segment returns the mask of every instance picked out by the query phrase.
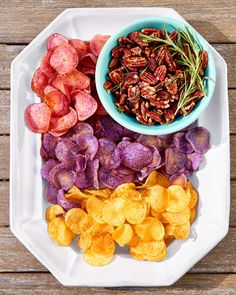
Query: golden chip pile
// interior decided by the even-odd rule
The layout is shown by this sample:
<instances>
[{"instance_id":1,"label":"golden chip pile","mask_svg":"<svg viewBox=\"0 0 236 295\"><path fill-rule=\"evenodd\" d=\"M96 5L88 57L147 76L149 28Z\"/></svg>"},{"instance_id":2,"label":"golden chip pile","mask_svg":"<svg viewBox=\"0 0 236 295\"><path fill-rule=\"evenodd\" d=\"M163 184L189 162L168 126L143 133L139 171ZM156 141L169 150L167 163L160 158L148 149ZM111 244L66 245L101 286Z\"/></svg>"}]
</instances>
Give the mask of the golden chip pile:
<instances>
[{"instance_id":1,"label":"golden chip pile","mask_svg":"<svg viewBox=\"0 0 236 295\"><path fill-rule=\"evenodd\" d=\"M119 186L113 191L108 189L94 190L86 190L83 192L74 186L69 190L65 197L72 201L79 203L81 208L73 208L66 212L60 205L53 205L48 208L46 212L46 217L48 224L48 233L52 240L61 246L69 246L75 236L79 235L77 245L84 250L83 255L85 261L94 266L100 266L105 265L111 262L115 249L115 241L120 247L129 246L129 251L133 258L141 260L155 261L159 261L165 258L166 254L166 246L174 239L182 240L188 238L190 231L190 225L193 221L195 217L198 197L197 193L189 181L185 189L179 185L174 185L168 186L168 178L158 172L155 171L150 174L145 183L141 186L137 186L133 183L125 183Z\"/></svg>"}]
</instances>

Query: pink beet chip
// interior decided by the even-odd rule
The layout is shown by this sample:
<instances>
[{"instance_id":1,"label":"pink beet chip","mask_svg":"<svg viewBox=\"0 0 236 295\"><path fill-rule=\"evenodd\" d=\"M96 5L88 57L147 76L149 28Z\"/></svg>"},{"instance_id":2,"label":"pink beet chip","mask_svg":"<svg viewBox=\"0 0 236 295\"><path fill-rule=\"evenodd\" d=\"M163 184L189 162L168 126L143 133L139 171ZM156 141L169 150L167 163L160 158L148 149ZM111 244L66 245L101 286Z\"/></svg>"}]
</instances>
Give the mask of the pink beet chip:
<instances>
[{"instance_id":1,"label":"pink beet chip","mask_svg":"<svg viewBox=\"0 0 236 295\"><path fill-rule=\"evenodd\" d=\"M51 77L55 72L55 71L50 64L50 59L53 53L53 50L48 50L50 51L46 52L44 56L42 57L40 67L41 71L49 77Z\"/></svg>"},{"instance_id":2,"label":"pink beet chip","mask_svg":"<svg viewBox=\"0 0 236 295\"><path fill-rule=\"evenodd\" d=\"M87 51L87 47L85 42L79 39L71 39L70 41L69 39L69 43L77 52L79 57L79 61L86 55Z\"/></svg>"},{"instance_id":3,"label":"pink beet chip","mask_svg":"<svg viewBox=\"0 0 236 295\"><path fill-rule=\"evenodd\" d=\"M97 59L97 58L93 53L89 53L87 54L82 58L80 62L83 67L94 68L96 67Z\"/></svg>"},{"instance_id":4,"label":"pink beet chip","mask_svg":"<svg viewBox=\"0 0 236 295\"><path fill-rule=\"evenodd\" d=\"M61 92L57 90L55 90L45 95L44 100L47 104L51 110L51 112L52 116L56 116L60 117L63 116L69 112L69 103L67 97Z\"/></svg>"},{"instance_id":5,"label":"pink beet chip","mask_svg":"<svg viewBox=\"0 0 236 295\"><path fill-rule=\"evenodd\" d=\"M46 95L51 92L56 90L57 89L49 85L47 85L44 89L44 95Z\"/></svg>"},{"instance_id":6,"label":"pink beet chip","mask_svg":"<svg viewBox=\"0 0 236 295\"><path fill-rule=\"evenodd\" d=\"M48 78L46 74L42 72L40 68L34 72L34 74L31 83L31 87L34 92L40 97L43 98L44 94L44 88L47 86L48 82Z\"/></svg>"},{"instance_id":7,"label":"pink beet chip","mask_svg":"<svg viewBox=\"0 0 236 295\"><path fill-rule=\"evenodd\" d=\"M50 122L51 114L51 112L47 104L43 103L33 103L28 106L25 111L25 120L27 124L28 127L33 131L39 133L44 133L48 131Z\"/></svg>"},{"instance_id":8,"label":"pink beet chip","mask_svg":"<svg viewBox=\"0 0 236 295\"><path fill-rule=\"evenodd\" d=\"M79 59L77 52L71 45L67 44L65 45L61 45L56 48L52 55L50 59L50 65L60 74L66 74L70 72L77 67Z\"/></svg>"},{"instance_id":9,"label":"pink beet chip","mask_svg":"<svg viewBox=\"0 0 236 295\"><path fill-rule=\"evenodd\" d=\"M95 35L90 42L90 45L91 51L95 56L99 56L100 53L103 47L106 42L110 37L111 36L105 35Z\"/></svg>"},{"instance_id":10,"label":"pink beet chip","mask_svg":"<svg viewBox=\"0 0 236 295\"><path fill-rule=\"evenodd\" d=\"M63 44L68 44L68 42L67 38L57 33L56 33L52 35L48 38L47 45L47 49L49 50L54 49L59 46Z\"/></svg>"},{"instance_id":11,"label":"pink beet chip","mask_svg":"<svg viewBox=\"0 0 236 295\"><path fill-rule=\"evenodd\" d=\"M74 95L75 107L78 117L79 121L83 121L87 119L95 113L97 109L97 103L95 99L89 94L83 91L78 91L76 95Z\"/></svg>"}]
</instances>

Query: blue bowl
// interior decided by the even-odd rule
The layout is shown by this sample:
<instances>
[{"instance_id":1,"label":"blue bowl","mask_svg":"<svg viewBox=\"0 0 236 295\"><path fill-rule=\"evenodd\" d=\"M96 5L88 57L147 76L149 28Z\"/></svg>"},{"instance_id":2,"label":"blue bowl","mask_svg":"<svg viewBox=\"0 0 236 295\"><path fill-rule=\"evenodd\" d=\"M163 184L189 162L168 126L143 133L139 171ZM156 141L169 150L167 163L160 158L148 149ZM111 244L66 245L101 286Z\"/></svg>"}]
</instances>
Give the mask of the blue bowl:
<instances>
[{"instance_id":1,"label":"blue bowl","mask_svg":"<svg viewBox=\"0 0 236 295\"><path fill-rule=\"evenodd\" d=\"M126 26L118 32L111 36L104 46L98 58L96 69L96 85L99 97L105 109L113 119L123 126L133 131L144 134L153 135L161 135L175 132L186 127L196 120L208 105L212 97L215 85L216 77L216 73L214 61L209 45L205 39L195 30L189 25L170 18L156 16L158 17L142 18ZM193 36L208 54L208 65L204 75L210 78L206 80L206 96L201 99L196 105L191 113L186 116L180 116L171 123L151 126L140 124L135 118L118 111L114 103L114 97L104 89L103 85L108 77L108 65L111 58L111 51L118 43L118 37L126 36L133 31L139 31L146 27L154 27L160 29L166 29L169 33L176 29L183 29L187 27Z\"/></svg>"}]
</instances>

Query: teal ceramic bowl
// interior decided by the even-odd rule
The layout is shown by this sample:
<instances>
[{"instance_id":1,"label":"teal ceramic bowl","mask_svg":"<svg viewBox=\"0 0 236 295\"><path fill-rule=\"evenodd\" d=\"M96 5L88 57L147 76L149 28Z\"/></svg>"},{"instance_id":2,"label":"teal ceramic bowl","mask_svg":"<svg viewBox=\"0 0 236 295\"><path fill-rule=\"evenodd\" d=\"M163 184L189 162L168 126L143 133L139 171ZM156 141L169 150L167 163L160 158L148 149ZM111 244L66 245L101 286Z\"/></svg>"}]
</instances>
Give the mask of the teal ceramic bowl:
<instances>
[{"instance_id":1,"label":"teal ceramic bowl","mask_svg":"<svg viewBox=\"0 0 236 295\"><path fill-rule=\"evenodd\" d=\"M105 109L113 119L123 126L131 130L142 134L155 135L161 135L175 132L186 127L196 120L205 109L212 98L216 79L216 73L214 61L209 45L205 39L195 30L191 26L171 18L156 16L158 17L143 18L133 22L123 28L118 32L111 36L104 46L98 58L96 69L96 85L99 97ZM103 86L108 77L108 65L111 58L111 51L118 43L118 37L126 36L133 31L139 31L146 27L154 27L160 29L166 29L169 33L176 29L183 29L187 26L193 36L208 54L208 65L204 75L210 78L206 80L206 96L201 99L196 105L191 113L186 116L180 116L171 123L151 126L141 124L133 117L120 112L116 108L113 95L108 93Z\"/></svg>"}]
</instances>

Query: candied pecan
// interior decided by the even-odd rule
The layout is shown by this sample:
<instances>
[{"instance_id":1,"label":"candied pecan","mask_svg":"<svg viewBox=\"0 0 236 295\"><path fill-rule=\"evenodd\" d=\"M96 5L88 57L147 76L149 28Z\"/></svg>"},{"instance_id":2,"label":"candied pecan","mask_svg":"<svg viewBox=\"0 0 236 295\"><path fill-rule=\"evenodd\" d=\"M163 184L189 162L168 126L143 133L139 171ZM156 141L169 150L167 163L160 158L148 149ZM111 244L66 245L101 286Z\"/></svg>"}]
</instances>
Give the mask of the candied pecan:
<instances>
[{"instance_id":1,"label":"candied pecan","mask_svg":"<svg viewBox=\"0 0 236 295\"><path fill-rule=\"evenodd\" d=\"M123 48L123 50L124 56L129 57L131 56L131 52L130 49L126 48Z\"/></svg>"},{"instance_id":2,"label":"candied pecan","mask_svg":"<svg viewBox=\"0 0 236 295\"><path fill-rule=\"evenodd\" d=\"M155 28L145 28L141 30L141 33L145 35L150 35L155 32L158 32L160 35L160 30L159 30Z\"/></svg>"},{"instance_id":3,"label":"candied pecan","mask_svg":"<svg viewBox=\"0 0 236 295\"><path fill-rule=\"evenodd\" d=\"M167 69L165 65L160 65L162 66L158 66L155 71L154 74L155 78L156 76L157 82L158 80L162 81L164 80L167 72Z\"/></svg>"},{"instance_id":4,"label":"candied pecan","mask_svg":"<svg viewBox=\"0 0 236 295\"><path fill-rule=\"evenodd\" d=\"M154 37L160 38L162 35L162 31L160 30L156 30L156 31L151 33L151 36Z\"/></svg>"},{"instance_id":5,"label":"candied pecan","mask_svg":"<svg viewBox=\"0 0 236 295\"><path fill-rule=\"evenodd\" d=\"M140 89L146 86L150 86L149 85L148 83L143 81L139 81L137 85Z\"/></svg>"},{"instance_id":6,"label":"candied pecan","mask_svg":"<svg viewBox=\"0 0 236 295\"><path fill-rule=\"evenodd\" d=\"M178 32L177 31L173 31L173 32L169 34L169 36L172 41L176 41L177 39Z\"/></svg>"},{"instance_id":7,"label":"candied pecan","mask_svg":"<svg viewBox=\"0 0 236 295\"><path fill-rule=\"evenodd\" d=\"M165 80L165 86L167 90L169 93L174 95L177 94L178 90L177 80L176 82L176 80L172 81L173 77L166 77Z\"/></svg>"},{"instance_id":8,"label":"candied pecan","mask_svg":"<svg viewBox=\"0 0 236 295\"><path fill-rule=\"evenodd\" d=\"M140 108L140 112L142 117L144 121L147 121L148 117L147 116L147 112L149 107L149 103L148 102L144 102L144 100L141 104Z\"/></svg>"},{"instance_id":9,"label":"candied pecan","mask_svg":"<svg viewBox=\"0 0 236 295\"><path fill-rule=\"evenodd\" d=\"M168 92L164 91L159 91L155 94L157 94L157 100L160 101L165 101L169 102L169 96Z\"/></svg>"},{"instance_id":10,"label":"candied pecan","mask_svg":"<svg viewBox=\"0 0 236 295\"><path fill-rule=\"evenodd\" d=\"M130 49L131 56L141 56L142 50L139 46L137 46Z\"/></svg>"},{"instance_id":11,"label":"candied pecan","mask_svg":"<svg viewBox=\"0 0 236 295\"><path fill-rule=\"evenodd\" d=\"M170 109L166 109L164 112L165 119L166 123L173 122L175 118L175 111L173 109L169 108Z\"/></svg>"},{"instance_id":12,"label":"candied pecan","mask_svg":"<svg viewBox=\"0 0 236 295\"><path fill-rule=\"evenodd\" d=\"M199 100L200 100L204 97L204 93L199 90L196 90L192 95L192 96L197 103Z\"/></svg>"},{"instance_id":13,"label":"candied pecan","mask_svg":"<svg viewBox=\"0 0 236 295\"><path fill-rule=\"evenodd\" d=\"M156 58L157 64L158 65L164 64L163 63L165 59L166 46L164 46L162 47L158 50Z\"/></svg>"},{"instance_id":14,"label":"candied pecan","mask_svg":"<svg viewBox=\"0 0 236 295\"><path fill-rule=\"evenodd\" d=\"M126 104L127 96L126 94L121 94L120 97L120 104L122 105Z\"/></svg>"},{"instance_id":15,"label":"candied pecan","mask_svg":"<svg viewBox=\"0 0 236 295\"><path fill-rule=\"evenodd\" d=\"M143 120L142 116L139 114L136 115L136 120L140 123L146 125L151 125L149 126L154 125L154 123L152 119L151 118L147 118L149 119L145 121L146 120Z\"/></svg>"},{"instance_id":16,"label":"candied pecan","mask_svg":"<svg viewBox=\"0 0 236 295\"><path fill-rule=\"evenodd\" d=\"M140 79L137 72L130 72L125 76L124 81L128 86L131 84L135 84L139 82Z\"/></svg>"},{"instance_id":17,"label":"candied pecan","mask_svg":"<svg viewBox=\"0 0 236 295\"><path fill-rule=\"evenodd\" d=\"M147 46L148 46L148 42L144 42L141 37L139 32L131 32L128 36L129 38L137 44L142 47Z\"/></svg>"},{"instance_id":18,"label":"candied pecan","mask_svg":"<svg viewBox=\"0 0 236 295\"><path fill-rule=\"evenodd\" d=\"M151 55L150 53L150 58L154 58L155 59L157 55L157 51L156 50L152 50Z\"/></svg>"},{"instance_id":19,"label":"candied pecan","mask_svg":"<svg viewBox=\"0 0 236 295\"><path fill-rule=\"evenodd\" d=\"M118 58L112 58L108 66L110 70L111 70L115 69L118 65L119 62Z\"/></svg>"},{"instance_id":20,"label":"candied pecan","mask_svg":"<svg viewBox=\"0 0 236 295\"><path fill-rule=\"evenodd\" d=\"M193 100L188 104L186 105L181 108L180 113L185 116L189 114L193 109L195 105L195 102Z\"/></svg>"},{"instance_id":21,"label":"candied pecan","mask_svg":"<svg viewBox=\"0 0 236 295\"><path fill-rule=\"evenodd\" d=\"M205 70L207 66L208 62L208 55L206 51L203 51L200 53L201 57L201 66L199 72L200 76L204 76Z\"/></svg>"},{"instance_id":22,"label":"candied pecan","mask_svg":"<svg viewBox=\"0 0 236 295\"><path fill-rule=\"evenodd\" d=\"M164 113L160 110L155 111L157 112L151 111L147 112L147 116L149 117L156 122L160 123L164 123L163 114Z\"/></svg>"},{"instance_id":23,"label":"candied pecan","mask_svg":"<svg viewBox=\"0 0 236 295\"><path fill-rule=\"evenodd\" d=\"M113 57L117 58L121 56L122 56L123 52L123 48L121 46L117 45L117 46L113 48L111 53Z\"/></svg>"},{"instance_id":24,"label":"candied pecan","mask_svg":"<svg viewBox=\"0 0 236 295\"><path fill-rule=\"evenodd\" d=\"M130 67L135 67L133 68L139 67L143 67L147 65L147 60L143 57L128 57L124 56L122 59L122 63L123 62L125 66Z\"/></svg>"},{"instance_id":25,"label":"candied pecan","mask_svg":"<svg viewBox=\"0 0 236 295\"><path fill-rule=\"evenodd\" d=\"M116 85L121 83L122 79L122 76L118 71L114 70L110 72L109 75L110 80Z\"/></svg>"},{"instance_id":26,"label":"candied pecan","mask_svg":"<svg viewBox=\"0 0 236 295\"><path fill-rule=\"evenodd\" d=\"M175 61L174 61L172 56L168 47L166 47L165 54L165 59L166 63L168 66L169 71L176 71L176 67L177 69L176 65Z\"/></svg>"},{"instance_id":27,"label":"candied pecan","mask_svg":"<svg viewBox=\"0 0 236 295\"><path fill-rule=\"evenodd\" d=\"M155 71L157 67L157 63L155 59L153 58L149 58L148 61L148 66L150 71L154 72Z\"/></svg>"},{"instance_id":28,"label":"candied pecan","mask_svg":"<svg viewBox=\"0 0 236 295\"><path fill-rule=\"evenodd\" d=\"M152 75L152 74L147 71L145 71L140 74L140 79L145 82L149 83L150 85L154 85L157 81L156 77Z\"/></svg>"},{"instance_id":29,"label":"candied pecan","mask_svg":"<svg viewBox=\"0 0 236 295\"><path fill-rule=\"evenodd\" d=\"M107 92L110 93L111 93L113 89L113 85L111 81L107 80L104 84L105 85L103 85Z\"/></svg>"},{"instance_id":30,"label":"candied pecan","mask_svg":"<svg viewBox=\"0 0 236 295\"><path fill-rule=\"evenodd\" d=\"M151 52L151 48L147 47L145 47L144 50L144 54L148 57L150 57Z\"/></svg>"},{"instance_id":31,"label":"candied pecan","mask_svg":"<svg viewBox=\"0 0 236 295\"><path fill-rule=\"evenodd\" d=\"M165 109L170 107L169 101L164 101L150 100L150 105L155 107L159 109Z\"/></svg>"},{"instance_id":32,"label":"candied pecan","mask_svg":"<svg viewBox=\"0 0 236 295\"><path fill-rule=\"evenodd\" d=\"M155 87L157 91L161 90L162 88L165 84L165 83L166 82L162 81L153 86Z\"/></svg>"},{"instance_id":33,"label":"candied pecan","mask_svg":"<svg viewBox=\"0 0 236 295\"><path fill-rule=\"evenodd\" d=\"M135 86L130 85L128 88L128 97L129 101L133 104L138 102L140 97L140 91L138 86L137 85Z\"/></svg>"},{"instance_id":34,"label":"candied pecan","mask_svg":"<svg viewBox=\"0 0 236 295\"><path fill-rule=\"evenodd\" d=\"M134 44L129 38L125 37L120 37L118 40L119 44L123 47L130 47L134 45Z\"/></svg>"},{"instance_id":35,"label":"candied pecan","mask_svg":"<svg viewBox=\"0 0 236 295\"><path fill-rule=\"evenodd\" d=\"M155 95L156 91L157 90L153 87L148 85L149 86L143 86L145 87L141 88L141 93L142 97L149 99L147 98L154 95Z\"/></svg>"}]
</instances>

